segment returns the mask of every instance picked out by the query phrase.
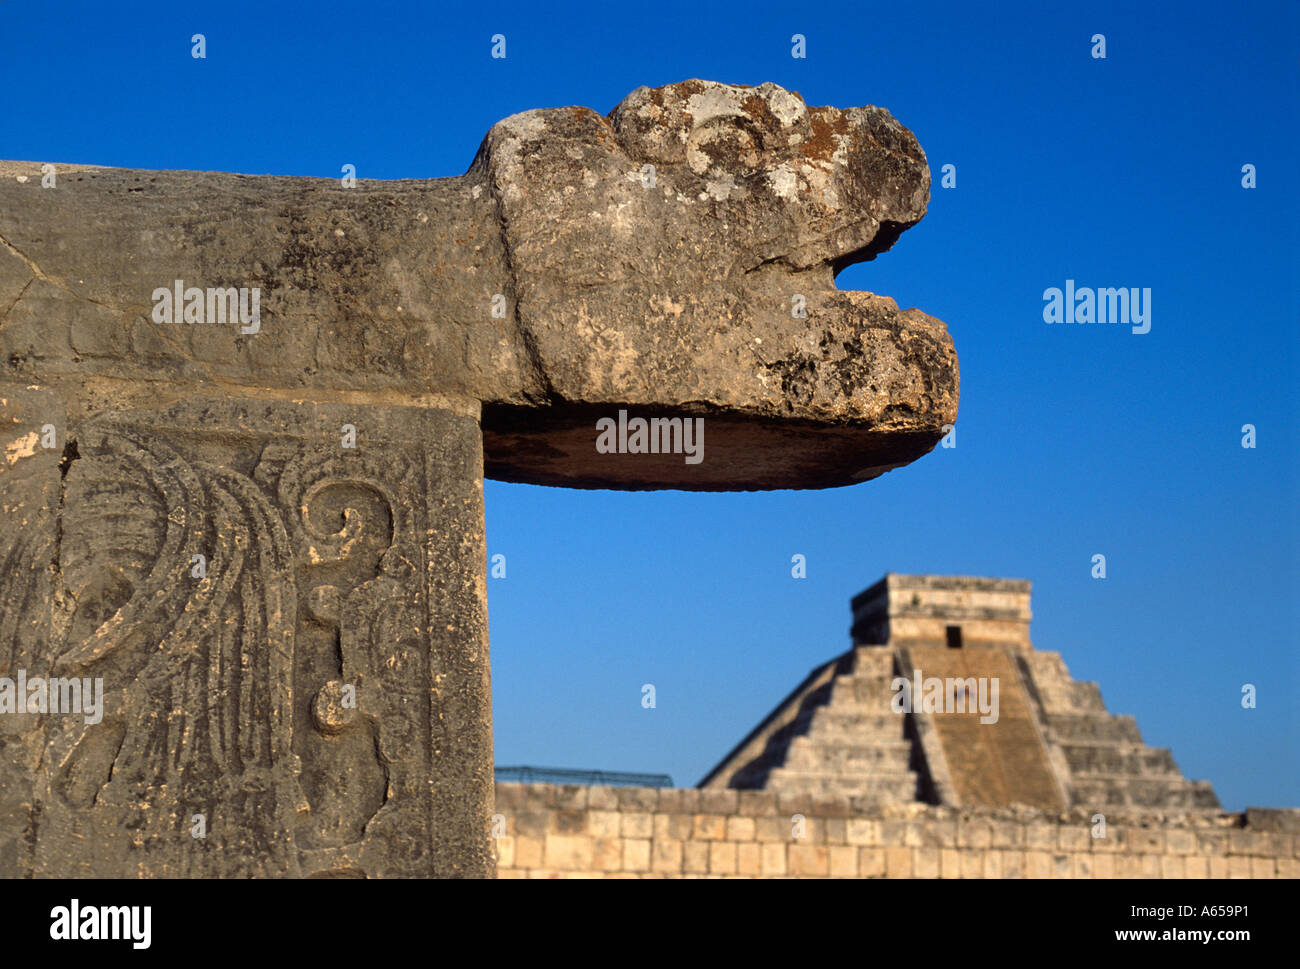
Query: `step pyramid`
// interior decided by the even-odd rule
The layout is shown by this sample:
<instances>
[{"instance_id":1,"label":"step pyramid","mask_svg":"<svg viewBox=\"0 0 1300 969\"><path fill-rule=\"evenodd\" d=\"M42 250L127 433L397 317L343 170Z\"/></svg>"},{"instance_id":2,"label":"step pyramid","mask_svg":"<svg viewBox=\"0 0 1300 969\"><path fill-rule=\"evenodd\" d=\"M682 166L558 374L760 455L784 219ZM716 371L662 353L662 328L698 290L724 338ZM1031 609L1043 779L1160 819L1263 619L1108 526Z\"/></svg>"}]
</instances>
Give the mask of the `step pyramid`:
<instances>
[{"instance_id":1,"label":"step pyramid","mask_svg":"<svg viewBox=\"0 0 1300 969\"><path fill-rule=\"evenodd\" d=\"M1101 812L1219 810L1219 803L1209 782L1186 780L1167 749L1145 746L1133 717L1108 713L1096 684L1074 681L1058 653L1035 650L1029 638L1029 581L953 576L906 576L892 573L853 599L853 649L816 669L706 776L699 786L856 797L872 802L921 801L945 805L1028 806L1053 810L1080 807Z\"/></svg>"}]
</instances>

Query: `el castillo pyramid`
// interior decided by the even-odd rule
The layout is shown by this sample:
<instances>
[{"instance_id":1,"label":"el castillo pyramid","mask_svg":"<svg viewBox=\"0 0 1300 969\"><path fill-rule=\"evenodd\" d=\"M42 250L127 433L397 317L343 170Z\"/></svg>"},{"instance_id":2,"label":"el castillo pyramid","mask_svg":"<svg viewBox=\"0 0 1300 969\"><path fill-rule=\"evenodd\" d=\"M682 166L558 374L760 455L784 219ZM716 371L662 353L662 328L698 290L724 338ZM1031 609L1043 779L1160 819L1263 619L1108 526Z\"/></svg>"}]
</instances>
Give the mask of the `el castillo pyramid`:
<instances>
[{"instance_id":1,"label":"el castillo pyramid","mask_svg":"<svg viewBox=\"0 0 1300 969\"><path fill-rule=\"evenodd\" d=\"M1029 636L1031 582L1019 580L889 574L853 599L852 650L817 668L704 778L700 786L863 797L882 802L916 801L957 806L1027 806L1046 809L1217 811L1220 805L1210 783L1185 779L1168 749L1146 746L1132 716L1109 713L1096 683L1074 681L1059 653L1034 649Z\"/></svg>"}]
</instances>

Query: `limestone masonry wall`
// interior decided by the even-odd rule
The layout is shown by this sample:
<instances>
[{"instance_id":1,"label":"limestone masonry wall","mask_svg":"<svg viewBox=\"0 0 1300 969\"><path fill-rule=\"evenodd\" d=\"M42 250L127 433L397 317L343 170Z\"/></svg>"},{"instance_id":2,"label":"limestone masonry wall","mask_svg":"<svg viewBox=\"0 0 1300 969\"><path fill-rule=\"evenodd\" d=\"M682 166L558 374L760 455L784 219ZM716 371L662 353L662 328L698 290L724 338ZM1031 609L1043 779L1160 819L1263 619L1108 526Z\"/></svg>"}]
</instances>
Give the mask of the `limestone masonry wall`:
<instances>
[{"instance_id":1,"label":"limestone masonry wall","mask_svg":"<svg viewBox=\"0 0 1300 969\"><path fill-rule=\"evenodd\" d=\"M847 798L746 791L497 783L494 824L498 877L690 877L823 877L948 878L1017 877L1264 878L1300 876L1300 810L1249 810L1243 813L1105 816L1105 836L1086 811L1058 815L1030 809L949 808L916 803L870 804Z\"/></svg>"}]
</instances>

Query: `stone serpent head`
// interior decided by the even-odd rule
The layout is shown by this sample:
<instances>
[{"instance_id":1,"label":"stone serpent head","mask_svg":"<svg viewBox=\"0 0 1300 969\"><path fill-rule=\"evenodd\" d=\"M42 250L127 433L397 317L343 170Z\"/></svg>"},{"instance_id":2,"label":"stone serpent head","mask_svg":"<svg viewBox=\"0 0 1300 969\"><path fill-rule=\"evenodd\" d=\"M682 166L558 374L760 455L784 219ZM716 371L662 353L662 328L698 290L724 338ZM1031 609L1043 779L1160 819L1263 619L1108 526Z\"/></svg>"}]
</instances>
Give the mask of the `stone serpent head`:
<instances>
[{"instance_id":1,"label":"stone serpent head","mask_svg":"<svg viewBox=\"0 0 1300 969\"><path fill-rule=\"evenodd\" d=\"M608 116L576 107L523 112L492 127L468 176L496 197L516 287L517 320L546 378L550 406L543 410L485 408L489 473L510 479L581 486L714 488L816 487L864 480L925 453L955 418L958 386L955 354L944 324L916 311L900 312L889 298L835 290L834 275L852 263L874 258L923 216L929 195L929 167L915 138L884 109L807 107L800 96L770 83L754 88L694 80L630 93ZM591 417L612 414L618 406L644 415L694 413L707 418L709 458L693 469L665 457L597 455Z\"/></svg>"}]
</instances>

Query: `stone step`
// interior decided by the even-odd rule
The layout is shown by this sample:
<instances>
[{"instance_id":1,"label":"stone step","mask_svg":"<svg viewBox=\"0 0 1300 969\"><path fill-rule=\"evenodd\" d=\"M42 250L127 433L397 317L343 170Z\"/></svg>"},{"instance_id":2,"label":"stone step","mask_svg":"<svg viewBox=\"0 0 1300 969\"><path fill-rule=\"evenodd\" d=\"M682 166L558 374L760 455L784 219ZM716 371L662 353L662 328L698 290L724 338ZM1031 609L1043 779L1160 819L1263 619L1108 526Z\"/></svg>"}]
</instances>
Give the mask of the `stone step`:
<instances>
[{"instance_id":1,"label":"stone step","mask_svg":"<svg viewBox=\"0 0 1300 969\"><path fill-rule=\"evenodd\" d=\"M870 738L873 742L877 739L901 739L904 735L906 724L906 716L891 712L882 713L865 712L855 709L843 709L836 707L821 707L814 710L802 711L797 721L805 728L794 732L810 735L821 734L834 737L838 740L850 740L855 737Z\"/></svg>"},{"instance_id":2,"label":"stone step","mask_svg":"<svg viewBox=\"0 0 1300 969\"><path fill-rule=\"evenodd\" d=\"M846 773L875 773L906 772L909 768L913 745L905 740L888 741L870 744L821 745L805 737L793 739L786 752L783 766L793 769Z\"/></svg>"},{"instance_id":3,"label":"stone step","mask_svg":"<svg viewBox=\"0 0 1300 969\"><path fill-rule=\"evenodd\" d=\"M1074 692L1071 684L1054 684L1046 686L1035 680L1035 690L1046 713L1067 713L1074 710Z\"/></svg>"},{"instance_id":4,"label":"stone step","mask_svg":"<svg viewBox=\"0 0 1300 969\"><path fill-rule=\"evenodd\" d=\"M881 773L855 776L813 771L799 771L786 768L771 771L764 789L783 792L871 797L883 801L915 801L918 796L918 779L914 772Z\"/></svg>"},{"instance_id":5,"label":"stone step","mask_svg":"<svg viewBox=\"0 0 1300 969\"><path fill-rule=\"evenodd\" d=\"M745 776L764 774L770 769L794 765L787 763L789 757L797 757L800 765L814 769L823 764L844 763L848 769L872 769L887 765L887 769L907 770L910 761L912 744L904 735L904 718L896 714L881 716L846 715L824 707L803 711L796 720L771 736L762 753L744 768Z\"/></svg>"},{"instance_id":6,"label":"stone step","mask_svg":"<svg viewBox=\"0 0 1300 969\"><path fill-rule=\"evenodd\" d=\"M1219 804L1210 786L1201 782L1190 782L1180 777L1172 778L1135 777L1124 775L1077 775L1073 777L1073 799L1075 804L1082 807L1101 810L1106 806L1149 809L1217 809Z\"/></svg>"},{"instance_id":7,"label":"stone step","mask_svg":"<svg viewBox=\"0 0 1300 969\"><path fill-rule=\"evenodd\" d=\"M857 722L819 717L812 720L807 730L801 735L818 744L831 746L842 745L886 743L908 739L906 731L906 719L902 715L892 714L886 718L864 717L862 721Z\"/></svg>"},{"instance_id":8,"label":"stone step","mask_svg":"<svg viewBox=\"0 0 1300 969\"><path fill-rule=\"evenodd\" d=\"M852 674L860 676L892 677L894 668L894 649L887 647L859 647L855 651Z\"/></svg>"},{"instance_id":9,"label":"stone step","mask_svg":"<svg viewBox=\"0 0 1300 969\"><path fill-rule=\"evenodd\" d=\"M1173 774L1182 777L1169 748L1152 748L1141 744L1104 742L1071 742L1061 744L1072 773L1087 774L1148 776Z\"/></svg>"},{"instance_id":10,"label":"stone step","mask_svg":"<svg viewBox=\"0 0 1300 969\"><path fill-rule=\"evenodd\" d=\"M1036 682L1050 683L1057 682L1073 682L1073 678L1059 652L1035 650L1025 656Z\"/></svg>"},{"instance_id":11,"label":"stone step","mask_svg":"<svg viewBox=\"0 0 1300 969\"><path fill-rule=\"evenodd\" d=\"M1048 724L1059 743L1067 743L1088 741L1105 742L1125 742L1142 743L1141 735L1132 716L1089 713L1049 713L1045 716Z\"/></svg>"},{"instance_id":12,"label":"stone step","mask_svg":"<svg viewBox=\"0 0 1300 969\"><path fill-rule=\"evenodd\" d=\"M890 703L894 695L891 685L893 674L885 676L859 676L855 675L840 677L832 681L832 692L829 703L837 708L854 709L866 713L890 713Z\"/></svg>"},{"instance_id":13,"label":"stone step","mask_svg":"<svg viewBox=\"0 0 1300 969\"><path fill-rule=\"evenodd\" d=\"M912 743L904 731L904 724L900 722L892 725L893 729L885 731L871 732L861 729L845 728L829 724L815 724L811 730L803 736L810 742L820 747L831 747L886 744L898 742Z\"/></svg>"},{"instance_id":14,"label":"stone step","mask_svg":"<svg viewBox=\"0 0 1300 969\"><path fill-rule=\"evenodd\" d=\"M1055 707L1062 712L1081 713L1093 712L1098 713L1107 713L1106 708L1102 699L1098 684L1094 682L1071 682L1068 694L1068 705L1063 708L1059 705ZM1049 702L1044 697L1044 703Z\"/></svg>"},{"instance_id":15,"label":"stone step","mask_svg":"<svg viewBox=\"0 0 1300 969\"><path fill-rule=\"evenodd\" d=\"M1072 712L1105 711L1097 683L1076 681L1070 674L1066 665L1058 653L1033 652L1024 657L1028 665L1036 690L1047 712L1067 713Z\"/></svg>"}]
</instances>

